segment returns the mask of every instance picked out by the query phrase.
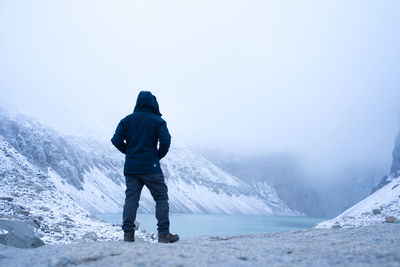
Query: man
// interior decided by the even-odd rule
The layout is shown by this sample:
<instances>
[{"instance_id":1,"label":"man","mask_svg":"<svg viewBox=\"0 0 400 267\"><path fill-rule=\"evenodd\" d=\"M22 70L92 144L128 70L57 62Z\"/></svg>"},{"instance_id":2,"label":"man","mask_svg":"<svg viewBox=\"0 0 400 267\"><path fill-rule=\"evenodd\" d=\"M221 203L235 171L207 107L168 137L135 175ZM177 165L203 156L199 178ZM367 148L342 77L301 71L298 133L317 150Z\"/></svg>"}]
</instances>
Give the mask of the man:
<instances>
[{"instance_id":1,"label":"man","mask_svg":"<svg viewBox=\"0 0 400 267\"><path fill-rule=\"evenodd\" d=\"M126 183L126 196L123 211L123 223L122 228L124 232L124 241L134 242L135 224L136 215L142 188L146 185L156 203L156 214L158 230L158 241L164 243L171 243L179 240L179 235L174 235L169 233L169 214L168 191L160 165L160 160L168 153L171 138L166 123L161 117L156 97L147 91L141 91L138 96L134 112L121 120L117 127L114 135L111 140L114 146L121 152L125 154L124 172Z\"/></svg>"}]
</instances>

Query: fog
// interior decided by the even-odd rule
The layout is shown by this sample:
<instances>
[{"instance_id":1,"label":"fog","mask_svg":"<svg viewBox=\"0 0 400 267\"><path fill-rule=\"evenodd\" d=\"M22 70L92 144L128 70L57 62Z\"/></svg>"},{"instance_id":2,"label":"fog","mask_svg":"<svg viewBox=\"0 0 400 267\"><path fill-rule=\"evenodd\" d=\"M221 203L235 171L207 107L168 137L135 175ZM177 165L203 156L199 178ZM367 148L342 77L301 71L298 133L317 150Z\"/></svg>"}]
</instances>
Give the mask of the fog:
<instances>
[{"instance_id":1,"label":"fog","mask_svg":"<svg viewBox=\"0 0 400 267\"><path fill-rule=\"evenodd\" d=\"M379 164L389 169L394 138L400 127L400 1L394 1L173 1L0 1L0 106L9 110L32 115L62 131L77 134L88 134L90 128L107 142L120 119L132 112L139 90L150 90L157 96L163 116L167 121L175 144L183 144L192 149L209 148L252 154L260 154L278 151L294 153L316 168L334 168L348 164Z\"/></svg>"}]
</instances>

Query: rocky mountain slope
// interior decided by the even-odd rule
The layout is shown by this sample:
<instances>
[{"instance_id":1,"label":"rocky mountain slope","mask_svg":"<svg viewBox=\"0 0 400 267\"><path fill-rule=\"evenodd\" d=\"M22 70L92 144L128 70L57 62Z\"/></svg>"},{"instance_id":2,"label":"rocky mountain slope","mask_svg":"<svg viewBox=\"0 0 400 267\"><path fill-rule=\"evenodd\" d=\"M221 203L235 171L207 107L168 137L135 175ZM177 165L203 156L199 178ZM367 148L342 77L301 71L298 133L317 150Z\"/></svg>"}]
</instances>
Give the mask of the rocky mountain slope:
<instances>
[{"instance_id":1,"label":"rocky mountain slope","mask_svg":"<svg viewBox=\"0 0 400 267\"><path fill-rule=\"evenodd\" d=\"M368 197L347 210L338 216L331 220L323 222L317 225L316 228L332 228L351 227L372 225L382 223L390 223L399 222L400 216L400 177L398 177Z\"/></svg>"},{"instance_id":2,"label":"rocky mountain slope","mask_svg":"<svg viewBox=\"0 0 400 267\"><path fill-rule=\"evenodd\" d=\"M385 176L377 187L375 187L373 193L369 196L355 205L345 211L334 219L320 223L315 227L320 228L332 228L349 227L370 225L382 223L389 223L400 222L400 140L400 133L396 139L393 153L393 161L391 169L391 173L389 176Z\"/></svg>"},{"instance_id":3,"label":"rocky mountain slope","mask_svg":"<svg viewBox=\"0 0 400 267\"><path fill-rule=\"evenodd\" d=\"M106 140L105 144L88 139L65 136L39 123L34 119L21 116L11 116L3 112L0 115L0 134L5 142L42 173L47 176L57 190L68 196L91 213L112 212L121 212L124 198L124 178L122 174L123 156ZM162 161L162 166L169 189L171 212L180 213L259 214L276 214L289 215L300 214L289 209L284 202L278 198L273 188L266 184L259 185L260 191L218 168L203 157L185 149L171 149L169 155ZM145 190L141 199L140 212L154 212L154 203L149 193Z\"/></svg>"},{"instance_id":4,"label":"rocky mountain slope","mask_svg":"<svg viewBox=\"0 0 400 267\"><path fill-rule=\"evenodd\" d=\"M387 175L382 178L380 182L377 186L373 188L372 193L373 193L383 187L387 184L391 182L394 178L400 176L400 132L396 137L395 141L395 145L392 154L393 159L391 169L390 175L387 176Z\"/></svg>"},{"instance_id":5,"label":"rocky mountain slope","mask_svg":"<svg viewBox=\"0 0 400 267\"><path fill-rule=\"evenodd\" d=\"M20 154L0 136L0 184L0 218L12 220L21 220L31 225L40 238L47 244L60 243L68 243L85 238L85 234L95 233L96 238L107 240L114 240L120 238L120 228L112 225L100 222L70 196L63 191L58 190L49 175L36 167Z\"/></svg>"},{"instance_id":6,"label":"rocky mountain slope","mask_svg":"<svg viewBox=\"0 0 400 267\"><path fill-rule=\"evenodd\" d=\"M396 136L395 146L392 153L393 158L393 162L391 168L391 173L395 176L399 176L400 174L400 133Z\"/></svg>"},{"instance_id":7,"label":"rocky mountain slope","mask_svg":"<svg viewBox=\"0 0 400 267\"><path fill-rule=\"evenodd\" d=\"M123 183L123 178L121 174L122 158L115 156L114 150L109 146L100 143L90 139L78 138L71 136L64 136L49 127L42 125L33 118L20 115L10 115L5 112L0 110L0 135L32 164L46 173L49 168L65 180L64 181L80 190L83 189L82 184L84 180L84 175L94 169L98 169L109 179L118 184Z\"/></svg>"}]
</instances>

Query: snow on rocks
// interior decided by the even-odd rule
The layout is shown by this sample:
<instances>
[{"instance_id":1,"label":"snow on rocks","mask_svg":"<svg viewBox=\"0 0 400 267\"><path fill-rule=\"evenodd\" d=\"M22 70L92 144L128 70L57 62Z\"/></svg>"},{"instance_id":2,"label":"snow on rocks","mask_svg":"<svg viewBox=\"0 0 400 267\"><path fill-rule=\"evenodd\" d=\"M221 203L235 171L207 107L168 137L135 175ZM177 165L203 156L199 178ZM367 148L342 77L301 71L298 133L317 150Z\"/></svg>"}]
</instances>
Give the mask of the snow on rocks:
<instances>
[{"instance_id":1,"label":"snow on rocks","mask_svg":"<svg viewBox=\"0 0 400 267\"><path fill-rule=\"evenodd\" d=\"M317 228L333 228L365 226L370 225L388 223L396 223L400 221L400 177L391 177L390 182L386 185L374 193L347 210L335 218L327 221L322 222L315 227Z\"/></svg>"},{"instance_id":2,"label":"snow on rocks","mask_svg":"<svg viewBox=\"0 0 400 267\"><path fill-rule=\"evenodd\" d=\"M220 169L202 156L184 148L173 148L162 163L162 167L168 187L169 187L170 209L177 213L201 213L224 214L269 215L273 214L278 215L299 215L299 213L290 209L277 195L274 189L267 183L259 184L255 187L242 181ZM151 196L144 189L143 200L146 212L154 212L154 205L148 205Z\"/></svg>"},{"instance_id":3,"label":"snow on rocks","mask_svg":"<svg viewBox=\"0 0 400 267\"><path fill-rule=\"evenodd\" d=\"M52 181L51 177L34 166L29 162L6 142L0 137L0 176L1 180L0 193L0 218L10 220L20 220L33 227L35 232L46 244L65 243L70 243L80 240L87 232L94 232L98 235L98 240L119 240L122 236L120 227L99 221L63 191L58 190Z\"/></svg>"}]
</instances>

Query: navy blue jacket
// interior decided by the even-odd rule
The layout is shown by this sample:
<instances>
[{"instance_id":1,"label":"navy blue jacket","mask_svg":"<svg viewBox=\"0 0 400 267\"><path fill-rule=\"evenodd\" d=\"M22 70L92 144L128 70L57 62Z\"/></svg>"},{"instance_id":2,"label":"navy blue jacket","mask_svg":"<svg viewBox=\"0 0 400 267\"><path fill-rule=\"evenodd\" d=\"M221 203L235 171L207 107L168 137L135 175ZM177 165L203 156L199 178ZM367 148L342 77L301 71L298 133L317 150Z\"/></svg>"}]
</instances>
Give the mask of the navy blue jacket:
<instances>
[{"instance_id":1,"label":"navy blue jacket","mask_svg":"<svg viewBox=\"0 0 400 267\"><path fill-rule=\"evenodd\" d=\"M167 124L162 118L156 98L151 92L141 91L138 96L134 112L120 121L111 140L112 144L121 152L125 154L124 175L141 174L149 174L158 172L162 172L160 166L159 160L163 158L167 153L170 147L171 137L168 131ZM158 142L160 146L157 148Z\"/></svg>"}]
</instances>

